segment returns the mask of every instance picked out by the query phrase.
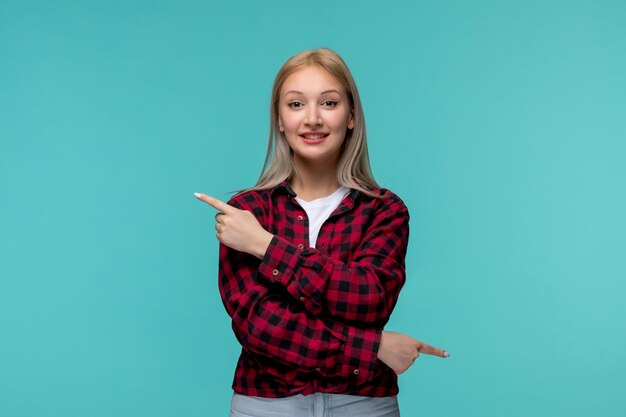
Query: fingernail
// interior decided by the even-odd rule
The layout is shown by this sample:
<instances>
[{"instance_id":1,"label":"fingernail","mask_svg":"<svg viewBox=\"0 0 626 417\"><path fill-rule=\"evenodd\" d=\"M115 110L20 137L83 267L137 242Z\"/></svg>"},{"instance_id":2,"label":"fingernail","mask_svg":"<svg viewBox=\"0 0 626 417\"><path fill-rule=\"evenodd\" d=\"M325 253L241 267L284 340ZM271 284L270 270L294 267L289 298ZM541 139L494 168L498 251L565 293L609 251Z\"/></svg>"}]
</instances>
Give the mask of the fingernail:
<instances>
[{"instance_id":1,"label":"fingernail","mask_svg":"<svg viewBox=\"0 0 626 417\"><path fill-rule=\"evenodd\" d=\"M449 358L450 356L450 354L446 351L444 351L444 356L445 358Z\"/></svg>"},{"instance_id":2,"label":"fingernail","mask_svg":"<svg viewBox=\"0 0 626 417\"><path fill-rule=\"evenodd\" d=\"M195 194L194 192L194 196L197 198L200 198L202 196L200 194L196 192Z\"/></svg>"}]
</instances>

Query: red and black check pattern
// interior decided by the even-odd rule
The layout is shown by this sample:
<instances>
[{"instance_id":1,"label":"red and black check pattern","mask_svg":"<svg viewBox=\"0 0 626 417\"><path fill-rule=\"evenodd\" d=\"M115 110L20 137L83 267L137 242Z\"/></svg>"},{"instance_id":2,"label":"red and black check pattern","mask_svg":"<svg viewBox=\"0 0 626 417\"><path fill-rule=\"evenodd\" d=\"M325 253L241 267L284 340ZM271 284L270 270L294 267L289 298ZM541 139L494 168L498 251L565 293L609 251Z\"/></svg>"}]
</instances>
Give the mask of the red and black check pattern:
<instances>
[{"instance_id":1,"label":"red and black check pattern","mask_svg":"<svg viewBox=\"0 0 626 417\"><path fill-rule=\"evenodd\" d=\"M321 227L314 249L309 247L307 214L295 199L296 194L286 180L271 190L247 191L232 197L228 203L238 208L251 211L265 229L274 235L263 260L220 244L219 265L219 289L236 337L243 347L235 374L233 389L240 394L267 397L281 397L319 392L372 396L390 396L398 393L397 375L377 358L381 333L390 316L405 280L405 262L409 233L409 213L403 201L391 191L382 188L374 191L381 195L387 193L385 198L373 198L353 189Z\"/></svg>"}]
</instances>

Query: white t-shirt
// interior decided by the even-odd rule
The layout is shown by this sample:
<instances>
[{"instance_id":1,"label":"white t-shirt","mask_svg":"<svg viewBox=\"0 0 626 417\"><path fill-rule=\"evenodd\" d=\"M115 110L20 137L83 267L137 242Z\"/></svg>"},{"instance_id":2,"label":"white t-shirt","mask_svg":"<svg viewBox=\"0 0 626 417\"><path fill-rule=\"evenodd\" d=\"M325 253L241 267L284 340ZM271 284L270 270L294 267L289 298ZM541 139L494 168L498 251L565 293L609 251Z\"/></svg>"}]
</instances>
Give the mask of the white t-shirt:
<instances>
[{"instance_id":1,"label":"white t-shirt","mask_svg":"<svg viewBox=\"0 0 626 417\"><path fill-rule=\"evenodd\" d=\"M331 195L313 200L308 202L296 197L296 199L303 208L307 214L309 222L309 247L315 247L320 228L324 222L340 204L346 195L350 193L351 189L346 187L341 187L331 194Z\"/></svg>"}]
</instances>

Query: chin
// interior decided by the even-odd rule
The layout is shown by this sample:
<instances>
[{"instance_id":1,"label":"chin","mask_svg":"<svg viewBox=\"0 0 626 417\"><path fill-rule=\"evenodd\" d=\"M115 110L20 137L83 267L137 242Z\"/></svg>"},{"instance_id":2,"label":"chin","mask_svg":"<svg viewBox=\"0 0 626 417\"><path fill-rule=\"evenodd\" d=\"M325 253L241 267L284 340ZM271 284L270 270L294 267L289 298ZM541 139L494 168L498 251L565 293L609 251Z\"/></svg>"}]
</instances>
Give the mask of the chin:
<instances>
[{"instance_id":1,"label":"chin","mask_svg":"<svg viewBox=\"0 0 626 417\"><path fill-rule=\"evenodd\" d=\"M294 152L294 155L299 159L303 161L312 162L321 162L334 160L337 161L339 160L339 156L337 154L327 153L318 153L314 154L310 153L302 153Z\"/></svg>"}]
</instances>

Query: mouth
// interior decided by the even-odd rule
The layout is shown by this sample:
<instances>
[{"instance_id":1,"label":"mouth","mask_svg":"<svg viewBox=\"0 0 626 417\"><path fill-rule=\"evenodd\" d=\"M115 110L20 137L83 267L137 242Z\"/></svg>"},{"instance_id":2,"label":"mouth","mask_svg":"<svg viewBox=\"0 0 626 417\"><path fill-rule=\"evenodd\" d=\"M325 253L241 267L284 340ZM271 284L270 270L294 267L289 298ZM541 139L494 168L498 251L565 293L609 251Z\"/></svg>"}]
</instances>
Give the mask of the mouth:
<instances>
[{"instance_id":1,"label":"mouth","mask_svg":"<svg viewBox=\"0 0 626 417\"><path fill-rule=\"evenodd\" d=\"M324 141L329 134L330 133L318 132L304 132L298 136L307 143L319 143Z\"/></svg>"}]
</instances>

